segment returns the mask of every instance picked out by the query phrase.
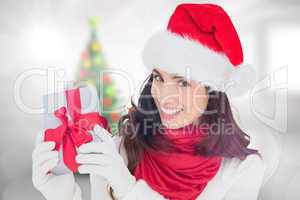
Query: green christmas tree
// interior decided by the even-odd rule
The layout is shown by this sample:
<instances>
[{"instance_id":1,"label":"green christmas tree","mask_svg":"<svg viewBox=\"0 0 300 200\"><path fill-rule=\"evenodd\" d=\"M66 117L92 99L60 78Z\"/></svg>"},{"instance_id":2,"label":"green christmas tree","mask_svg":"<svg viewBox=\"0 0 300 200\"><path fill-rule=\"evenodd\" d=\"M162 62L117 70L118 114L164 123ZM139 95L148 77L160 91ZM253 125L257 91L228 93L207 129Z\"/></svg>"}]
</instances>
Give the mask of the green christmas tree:
<instances>
[{"instance_id":1,"label":"green christmas tree","mask_svg":"<svg viewBox=\"0 0 300 200\"><path fill-rule=\"evenodd\" d=\"M98 95L100 99L101 115L103 115L109 121L112 133L115 134L117 131L117 124L120 117L122 113L115 112L116 108L121 104L120 99L117 98L118 91L115 82L112 77L108 73L104 73L100 76L101 71L108 69L109 66L106 62L105 57L102 51L101 43L99 41L97 37L97 33L99 18L97 17L92 17L89 21L91 32L91 36L86 48L81 55L79 70L77 74L77 78L78 82L82 83L83 82L88 85L92 85L96 87Z\"/></svg>"}]
</instances>

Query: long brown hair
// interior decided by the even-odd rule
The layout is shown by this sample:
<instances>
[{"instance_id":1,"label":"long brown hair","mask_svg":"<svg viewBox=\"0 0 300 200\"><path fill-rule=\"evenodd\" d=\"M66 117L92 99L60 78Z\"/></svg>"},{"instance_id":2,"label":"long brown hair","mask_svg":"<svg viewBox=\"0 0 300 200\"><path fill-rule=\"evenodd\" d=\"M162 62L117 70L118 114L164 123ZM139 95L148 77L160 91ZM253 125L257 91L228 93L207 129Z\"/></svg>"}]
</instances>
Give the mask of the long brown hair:
<instances>
[{"instance_id":1,"label":"long brown hair","mask_svg":"<svg viewBox=\"0 0 300 200\"><path fill-rule=\"evenodd\" d=\"M138 105L135 105L131 98L131 108L127 114L121 117L118 124L118 134L122 136L128 160L128 168L132 174L140 159L145 149L150 149L168 151L174 150L172 144L158 134L161 130L161 120L155 103L151 93L151 88L153 79L152 72L145 81L138 101ZM259 154L257 150L246 148L250 142L250 136L241 130L234 120L228 99L226 93L214 90L210 90L210 86L206 86L207 92L209 96L208 103L205 111L198 120L201 124L205 123L209 125L223 123L225 126L218 131L220 132L209 133L208 137L195 145L195 153L204 156L209 156L236 157L242 160L251 154ZM226 125L231 125L227 129ZM230 134L228 131L230 127Z\"/></svg>"}]
</instances>

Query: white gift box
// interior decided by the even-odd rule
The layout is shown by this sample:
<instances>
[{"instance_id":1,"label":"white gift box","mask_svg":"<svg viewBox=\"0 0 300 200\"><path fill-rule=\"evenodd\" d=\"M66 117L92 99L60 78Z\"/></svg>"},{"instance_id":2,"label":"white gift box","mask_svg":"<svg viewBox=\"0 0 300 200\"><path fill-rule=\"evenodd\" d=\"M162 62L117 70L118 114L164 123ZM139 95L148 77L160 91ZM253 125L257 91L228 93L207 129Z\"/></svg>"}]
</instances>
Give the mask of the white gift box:
<instances>
[{"instance_id":1,"label":"white gift box","mask_svg":"<svg viewBox=\"0 0 300 200\"><path fill-rule=\"evenodd\" d=\"M71 118L70 111L67 105L66 89L65 91L44 95L43 97L44 115L44 125L45 129L44 130L48 129L52 129L56 128L63 123L53 114L58 109L64 106L67 110L67 114L68 120L72 120ZM79 88L81 105L81 113L99 112L100 108L99 101L97 93L96 88L92 86L88 86ZM62 143L59 150L60 158L57 166L52 169L51 172L58 175L73 172L64 164L63 158ZM101 141L101 139L96 137L92 134L93 138L93 141ZM72 90L78 88L68 88L67 90Z\"/></svg>"}]
</instances>

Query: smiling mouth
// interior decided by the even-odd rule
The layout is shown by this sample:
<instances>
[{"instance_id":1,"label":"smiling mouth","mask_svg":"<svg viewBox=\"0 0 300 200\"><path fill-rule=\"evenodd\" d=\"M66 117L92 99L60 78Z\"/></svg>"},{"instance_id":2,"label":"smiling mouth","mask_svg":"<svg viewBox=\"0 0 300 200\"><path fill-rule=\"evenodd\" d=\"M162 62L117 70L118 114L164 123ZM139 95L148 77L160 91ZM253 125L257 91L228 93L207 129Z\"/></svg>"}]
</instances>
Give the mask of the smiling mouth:
<instances>
[{"instance_id":1,"label":"smiling mouth","mask_svg":"<svg viewBox=\"0 0 300 200\"><path fill-rule=\"evenodd\" d=\"M170 109L172 108L168 108L160 107L160 111L161 117L163 120L169 120L173 119L179 115L179 112L180 114L183 110L183 108L178 108L180 109L176 108L176 109L174 108Z\"/></svg>"}]
</instances>

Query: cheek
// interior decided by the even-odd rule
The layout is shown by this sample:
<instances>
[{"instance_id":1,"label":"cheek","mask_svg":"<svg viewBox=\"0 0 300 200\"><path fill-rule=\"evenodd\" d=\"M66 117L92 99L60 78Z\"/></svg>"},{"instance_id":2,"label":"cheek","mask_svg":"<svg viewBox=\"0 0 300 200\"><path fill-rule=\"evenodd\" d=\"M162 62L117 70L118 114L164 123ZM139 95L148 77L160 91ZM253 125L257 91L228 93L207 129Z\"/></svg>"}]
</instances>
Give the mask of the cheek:
<instances>
[{"instance_id":1,"label":"cheek","mask_svg":"<svg viewBox=\"0 0 300 200\"><path fill-rule=\"evenodd\" d=\"M205 111L208 103L208 97L206 93L204 92L200 92L199 94L198 92L194 99L195 110L199 113L199 112L202 113Z\"/></svg>"},{"instance_id":2,"label":"cheek","mask_svg":"<svg viewBox=\"0 0 300 200\"><path fill-rule=\"evenodd\" d=\"M157 85L158 84L155 84L153 83L151 87L151 95L154 99L155 101L158 97L158 93L159 95L158 90L159 89Z\"/></svg>"},{"instance_id":3,"label":"cheek","mask_svg":"<svg viewBox=\"0 0 300 200\"><path fill-rule=\"evenodd\" d=\"M184 93L187 95L183 95L182 98L182 102L185 108L185 113L192 115L200 115L206 108L208 100L207 96L205 93L205 91L199 90L192 90L192 89Z\"/></svg>"},{"instance_id":4,"label":"cheek","mask_svg":"<svg viewBox=\"0 0 300 200\"><path fill-rule=\"evenodd\" d=\"M191 110L192 110L194 106L193 103L194 105L194 99L193 101L194 96L193 94L193 90L189 89L187 90L182 92L181 95L182 102L181 102L184 107L185 111L187 112L191 112Z\"/></svg>"}]
</instances>

